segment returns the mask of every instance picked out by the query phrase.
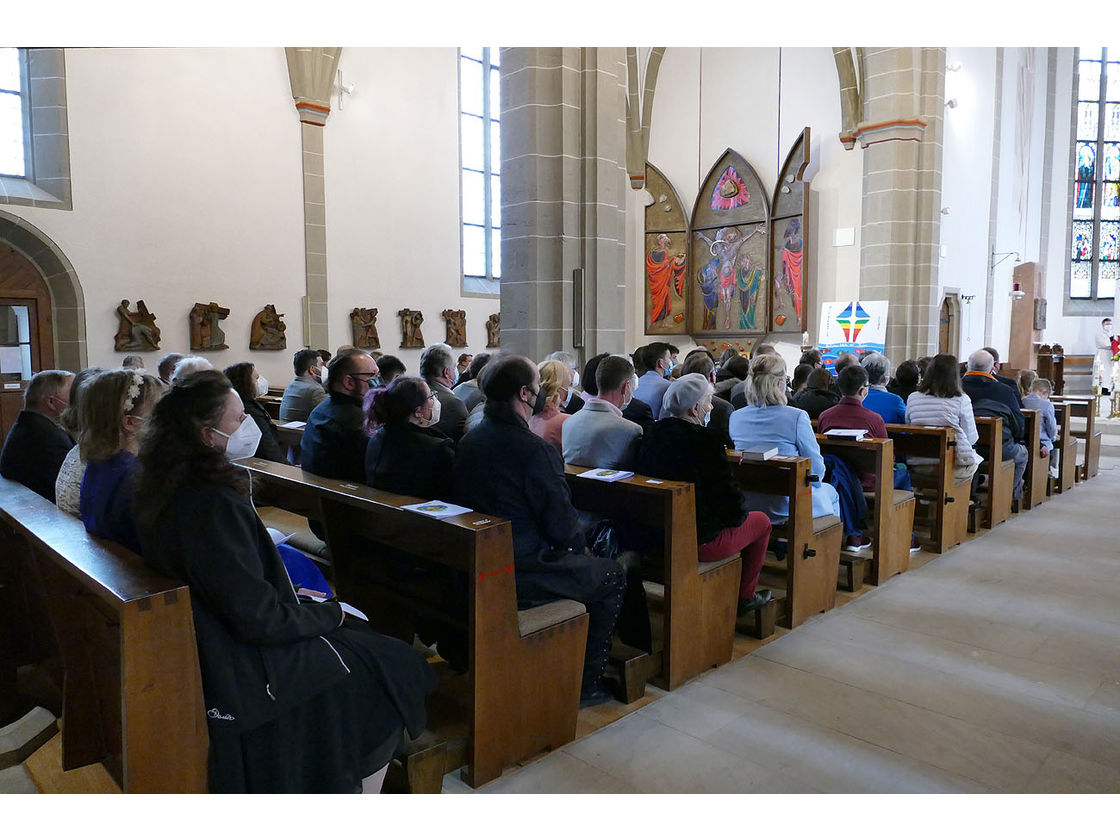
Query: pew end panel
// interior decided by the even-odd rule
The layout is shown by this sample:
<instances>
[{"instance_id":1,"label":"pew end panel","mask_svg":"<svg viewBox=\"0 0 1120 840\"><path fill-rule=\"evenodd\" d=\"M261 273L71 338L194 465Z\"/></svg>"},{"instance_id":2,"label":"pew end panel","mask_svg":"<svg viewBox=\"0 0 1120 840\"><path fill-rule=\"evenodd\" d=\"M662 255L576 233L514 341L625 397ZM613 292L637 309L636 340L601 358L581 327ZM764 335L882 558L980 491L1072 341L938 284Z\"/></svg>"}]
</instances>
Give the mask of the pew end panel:
<instances>
[{"instance_id":1,"label":"pew end panel","mask_svg":"<svg viewBox=\"0 0 1120 840\"><path fill-rule=\"evenodd\" d=\"M842 552L841 563L868 560L869 574L863 577L863 582L880 585L889 578L908 570L916 502L914 492L894 490L894 442L889 438L878 439L869 438L859 441L837 439L818 434L817 439L822 451L846 458L858 472L875 475L876 491L868 494L868 525L872 532L871 556L867 558ZM859 582L854 574L848 585L853 591L859 588Z\"/></svg>"},{"instance_id":2,"label":"pew end panel","mask_svg":"<svg viewBox=\"0 0 1120 840\"><path fill-rule=\"evenodd\" d=\"M1025 437L1028 450L1028 463L1025 471L1022 501L1024 509L1030 510L1044 502L1048 498L1049 470L1049 456L1043 457L1041 453L1041 414L1036 410L1022 409L1025 421Z\"/></svg>"},{"instance_id":3,"label":"pew end panel","mask_svg":"<svg viewBox=\"0 0 1120 840\"><path fill-rule=\"evenodd\" d=\"M785 524L775 525L772 533L774 538L784 537L788 542L784 566L771 564L764 566L764 573L783 573L786 592L786 610L778 616L778 624L788 629L798 626L808 617L832 609L835 605L843 529L838 517L830 516L814 519L812 515L812 491L809 459L789 456L776 456L765 461L740 461L740 453L729 449L727 456L740 486L747 490L787 497L789 514Z\"/></svg>"},{"instance_id":4,"label":"pew end panel","mask_svg":"<svg viewBox=\"0 0 1120 840\"><path fill-rule=\"evenodd\" d=\"M977 416L975 421L979 437L976 446L985 459L976 472L986 478L986 485L981 487L982 499L979 508L978 524L990 529L1010 518L1014 477L1014 461L1003 460L1003 422L1001 418ZM969 528L970 532L975 532L976 528Z\"/></svg>"},{"instance_id":5,"label":"pew end panel","mask_svg":"<svg viewBox=\"0 0 1120 840\"><path fill-rule=\"evenodd\" d=\"M1052 484L1054 492L1061 493L1067 492L1073 488L1077 480L1078 470L1078 458L1079 440L1071 428L1072 406L1064 401L1052 401L1055 406L1055 414L1059 437L1056 443L1059 454L1059 475L1057 480Z\"/></svg>"},{"instance_id":6,"label":"pew end panel","mask_svg":"<svg viewBox=\"0 0 1120 840\"><path fill-rule=\"evenodd\" d=\"M907 458L917 501L915 511L915 523L922 523L929 533L927 545L933 552L940 553L960 543L965 538L970 504L971 478L956 479L954 475L955 463L955 432L945 427L887 424L888 435L894 443L896 453ZM916 465L912 459L931 462Z\"/></svg>"},{"instance_id":7,"label":"pew end panel","mask_svg":"<svg viewBox=\"0 0 1120 840\"><path fill-rule=\"evenodd\" d=\"M648 551L662 565L662 586L649 588L656 603L659 594L664 619L661 646L661 667L651 674L656 685L672 691L701 671L727 663L732 657L741 562L737 555L726 563L698 564L694 487L688 483L656 479L638 475L610 483L578 476L587 468L567 465L565 474L575 508L637 524L653 536Z\"/></svg>"}]
</instances>

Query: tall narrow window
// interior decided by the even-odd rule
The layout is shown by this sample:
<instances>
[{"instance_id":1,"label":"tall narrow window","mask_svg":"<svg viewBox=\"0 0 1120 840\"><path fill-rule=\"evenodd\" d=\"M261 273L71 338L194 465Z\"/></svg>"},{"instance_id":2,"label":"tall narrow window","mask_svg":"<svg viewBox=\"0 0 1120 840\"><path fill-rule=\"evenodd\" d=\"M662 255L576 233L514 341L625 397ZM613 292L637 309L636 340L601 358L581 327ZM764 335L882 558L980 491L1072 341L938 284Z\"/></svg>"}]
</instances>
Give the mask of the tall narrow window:
<instances>
[{"instance_id":1,"label":"tall narrow window","mask_svg":"<svg viewBox=\"0 0 1120 840\"><path fill-rule=\"evenodd\" d=\"M25 143L25 77L22 51L17 48L0 48L0 175L23 178L27 175Z\"/></svg>"},{"instance_id":2,"label":"tall narrow window","mask_svg":"<svg viewBox=\"0 0 1120 840\"><path fill-rule=\"evenodd\" d=\"M1083 48L1079 49L1076 105L1070 288L1070 299L1097 300L1114 298L1120 273L1120 93L1120 47L1110 48Z\"/></svg>"},{"instance_id":3,"label":"tall narrow window","mask_svg":"<svg viewBox=\"0 0 1120 840\"><path fill-rule=\"evenodd\" d=\"M463 291L467 293L498 294L501 269L499 52L497 47L465 48L460 49L460 124L462 259Z\"/></svg>"}]
</instances>

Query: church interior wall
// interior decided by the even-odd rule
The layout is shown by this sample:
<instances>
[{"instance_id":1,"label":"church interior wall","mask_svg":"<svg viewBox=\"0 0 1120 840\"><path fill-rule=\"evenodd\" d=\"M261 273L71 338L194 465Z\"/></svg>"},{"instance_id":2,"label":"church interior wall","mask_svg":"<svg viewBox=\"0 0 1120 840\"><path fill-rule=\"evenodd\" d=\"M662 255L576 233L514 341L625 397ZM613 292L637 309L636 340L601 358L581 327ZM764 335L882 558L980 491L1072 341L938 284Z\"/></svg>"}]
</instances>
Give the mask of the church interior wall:
<instances>
[{"instance_id":1,"label":"church interior wall","mask_svg":"<svg viewBox=\"0 0 1120 840\"><path fill-rule=\"evenodd\" d=\"M67 89L74 210L67 212L23 206L5 206L49 235L72 262L85 294L89 365L116 365L124 355L113 351L119 301L143 299L161 328L161 350L145 359L151 367L161 353L188 350L188 312L193 303L214 301L232 310L221 325L230 349L205 354L219 368L247 358L275 385L291 381L291 354L302 345L301 297L305 294L304 223L300 131L282 48L244 49L84 49L67 51ZM346 81L357 85L341 111L335 106L324 130L330 348L351 342L349 312L355 306L376 306L383 352L398 354L415 372L420 350L401 350L398 310L407 306L424 312L427 343L444 340L443 309L465 309L470 352L485 348L485 319L499 308L497 298L463 297L460 285L457 61L455 49L347 49L339 63ZM248 351L251 319L268 302L286 315L287 351Z\"/></svg>"},{"instance_id":2,"label":"church interior wall","mask_svg":"<svg viewBox=\"0 0 1120 840\"><path fill-rule=\"evenodd\" d=\"M792 144L805 126L811 127L810 202L817 215L814 221L816 246L809 270L816 276L816 302L858 295L862 170L862 154L858 148L846 152L838 139L840 131L839 85L830 48L670 48L666 51L658 77L651 123L648 159L664 173L676 189L684 205L690 209L707 172L728 146L736 150L753 166L771 197L778 171ZM644 296L643 203L633 196L627 200L629 261L627 347L631 348L655 339L644 333ZM850 229L855 236L852 245L834 246L836 228ZM686 335L672 339L682 349L693 345ZM810 336L815 338L817 314L809 317Z\"/></svg>"}]
</instances>

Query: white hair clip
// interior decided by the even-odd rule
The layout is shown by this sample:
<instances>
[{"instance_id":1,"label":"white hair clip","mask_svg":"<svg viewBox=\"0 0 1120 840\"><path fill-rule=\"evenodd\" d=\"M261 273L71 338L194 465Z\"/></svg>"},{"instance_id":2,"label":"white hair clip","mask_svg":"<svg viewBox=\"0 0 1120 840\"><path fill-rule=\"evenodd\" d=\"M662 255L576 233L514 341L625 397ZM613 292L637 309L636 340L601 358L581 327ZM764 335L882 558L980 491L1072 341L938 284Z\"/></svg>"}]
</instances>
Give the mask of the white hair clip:
<instances>
[{"instance_id":1,"label":"white hair clip","mask_svg":"<svg viewBox=\"0 0 1120 840\"><path fill-rule=\"evenodd\" d=\"M138 372L132 372L132 380L125 398L123 409L125 414L133 410L140 395L143 382L143 375Z\"/></svg>"}]
</instances>

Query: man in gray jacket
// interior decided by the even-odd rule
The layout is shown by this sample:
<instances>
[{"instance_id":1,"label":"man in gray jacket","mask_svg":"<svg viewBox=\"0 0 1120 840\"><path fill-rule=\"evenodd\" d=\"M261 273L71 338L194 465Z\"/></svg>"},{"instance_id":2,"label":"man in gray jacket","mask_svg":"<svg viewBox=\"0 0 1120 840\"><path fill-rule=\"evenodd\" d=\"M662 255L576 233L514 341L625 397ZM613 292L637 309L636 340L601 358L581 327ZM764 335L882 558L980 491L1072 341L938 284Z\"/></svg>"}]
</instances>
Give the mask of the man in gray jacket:
<instances>
[{"instance_id":1,"label":"man in gray jacket","mask_svg":"<svg viewBox=\"0 0 1120 840\"><path fill-rule=\"evenodd\" d=\"M312 410L328 396L320 378L324 366L317 350L301 349L295 353L293 361L296 378L286 387L282 397L278 420L282 423L296 421L306 421Z\"/></svg>"},{"instance_id":2,"label":"man in gray jacket","mask_svg":"<svg viewBox=\"0 0 1120 840\"><path fill-rule=\"evenodd\" d=\"M633 364L623 356L608 356L600 362L596 371L597 396L592 398L562 425L562 450L565 463L597 468L630 469L634 463L642 433L639 425L623 418L622 411L630 401L637 386Z\"/></svg>"},{"instance_id":3,"label":"man in gray jacket","mask_svg":"<svg viewBox=\"0 0 1120 840\"><path fill-rule=\"evenodd\" d=\"M452 392L451 387L457 378L455 358L449 345L442 343L427 347L420 358L420 374L424 378L433 394L440 403L440 419L432 428L441 432L457 443L464 433L468 411L463 401Z\"/></svg>"}]
</instances>

